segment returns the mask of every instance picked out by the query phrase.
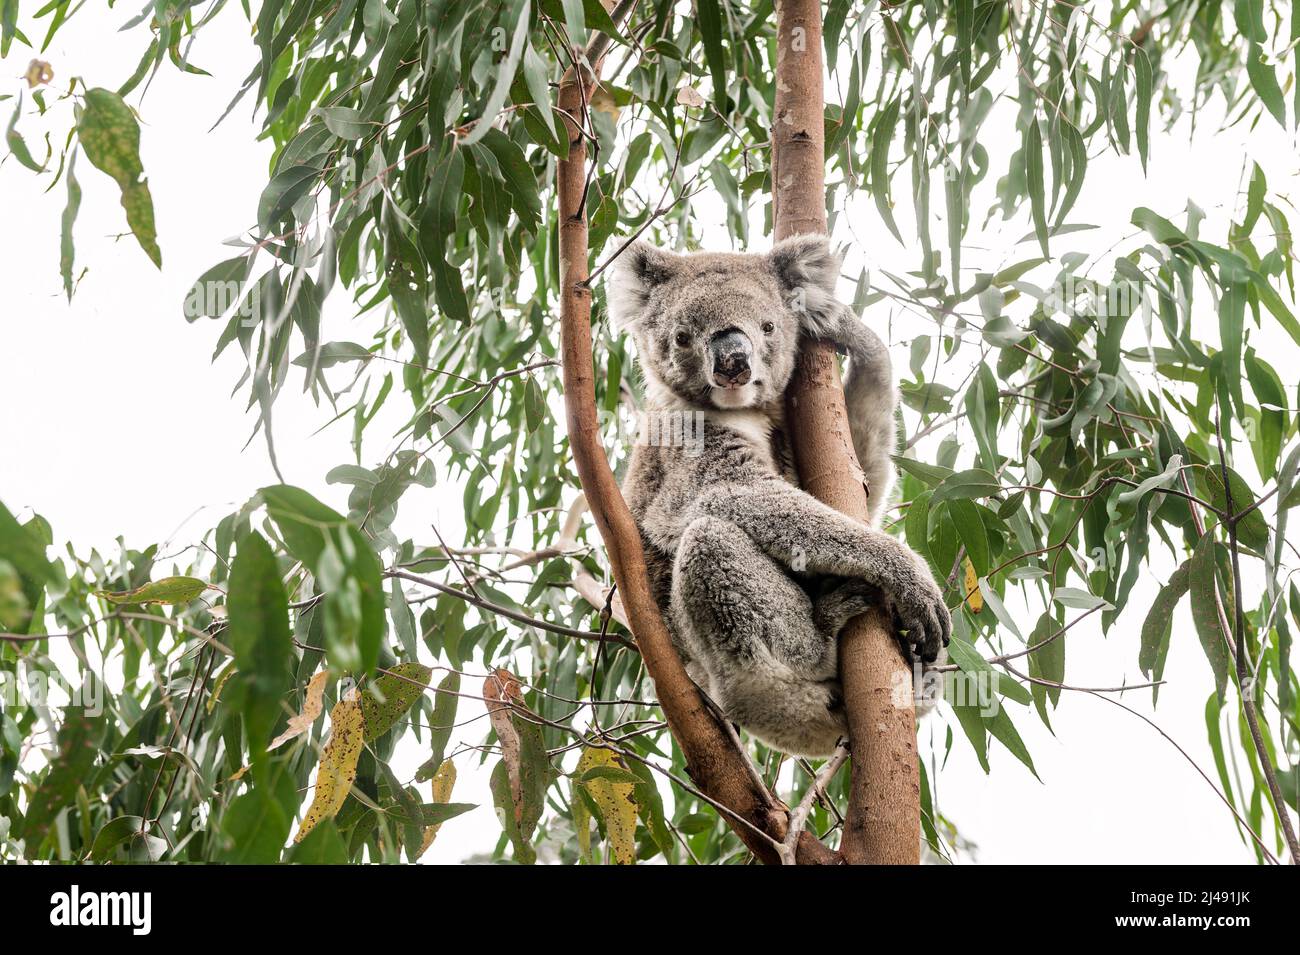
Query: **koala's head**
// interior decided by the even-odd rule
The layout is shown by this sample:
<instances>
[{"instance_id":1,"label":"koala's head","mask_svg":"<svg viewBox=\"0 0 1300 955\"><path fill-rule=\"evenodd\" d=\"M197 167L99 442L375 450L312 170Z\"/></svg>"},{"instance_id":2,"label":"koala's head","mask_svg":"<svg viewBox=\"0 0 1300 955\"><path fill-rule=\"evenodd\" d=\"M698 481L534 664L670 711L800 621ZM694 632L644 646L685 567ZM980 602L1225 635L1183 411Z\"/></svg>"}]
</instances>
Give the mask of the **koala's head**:
<instances>
[{"instance_id":1,"label":"koala's head","mask_svg":"<svg viewBox=\"0 0 1300 955\"><path fill-rule=\"evenodd\" d=\"M794 369L801 329L817 335L838 308L834 295L841 261L822 236L799 236L780 243L767 254L706 253L674 254L637 240L616 259L606 296L614 327L633 333L651 401L660 404L676 399L693 407L740 408L764 406L780 398Z\"/></svg>"}]
</instances>

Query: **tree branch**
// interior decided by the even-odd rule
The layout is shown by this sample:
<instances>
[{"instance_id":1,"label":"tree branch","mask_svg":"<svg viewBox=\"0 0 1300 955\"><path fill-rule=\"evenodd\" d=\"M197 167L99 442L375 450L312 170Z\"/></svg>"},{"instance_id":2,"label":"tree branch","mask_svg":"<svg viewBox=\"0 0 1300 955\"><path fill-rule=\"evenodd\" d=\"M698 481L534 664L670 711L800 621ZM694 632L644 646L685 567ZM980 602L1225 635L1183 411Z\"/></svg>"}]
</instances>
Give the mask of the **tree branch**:
<instances>
[{"instance_id":1,"label":"tree branch","mask_svg":"<svg viewBox=\"0 0 1300 955\"><path fill-rule=\"evenodd\" d=\"M791 814L788 832L780 847L782 863L788 865L796 863L796 848L798 840L804 831L813 806L819 797L825 793L826 788L849 756L848 747L842 742L812 780L808 789Z\"/></svg>"},{"instance_id":2,"label":"tree branch","mask_svg":"<svg viewBox=\"0 0 1300 955\"><path fill-rule=\"evenodd\" d=\"M1239 519L1249 512L1249 508L1225 522L1228 532L1231 561L1234 620L1233 627L1236 649L1234 660L1239 694L1249 731L1279 823L1291 856L1292 865L1300 864L1300 847L1287 803L1282 793L1274 766L1260 728L1255 701L1255 684L1247 664L1242 582L1237 526ZM1234 514L1235 510L1220 417L1216 415L1215 430L1220 458L1221 477L1224 486L1226 514Z\"/></svg>"},{"instance_id":3,"label":"tree branch","mask_svg":"<svg viewBox=\"0 0 1300 955\"><path fill-rule=\"evenodd\" d=\"M886 617L878 611L852 620L840 639L840 672L853 751L851 786L842 847L845 860L851 863L919 864L920 857L920 787L911 674ZM823 82L821 4L816 0L779 0L777 7L777 74L773 121L773 197L776 240L801 233L826 233ZM821 500L856 519L868 520L868 493L851 442L849 425L834 349L822 342L805 342L786 400L786 419L803 488Z\"/></svg>"},{"instance_id":4,"label":"tree branch","mask_svg":"<svg viewBox=\"0 0 1300 955\"><path fill-rule=\"evenodd\" d=\"M775 845L786 837L789 810L765 787L756 783L745 753L728 736L685 671L650 588L640 533L615 481L603 447L596 412L591 326L591 292L587 285L589 270L588 228L582 201L586 178L587 142L575 119L584 116L600 67L600 56L608 44L597 36L588 49L588 66L570 67L561 81L558 100L570 142L568 158L557 163L557 196L559 204L560 312L564 388L569 441L578 475L610 560L618 591L672 734L685 755L689 775L710 800L727 808L724 818L749 849L764 863L780 861ZM834 863L838 855L805 832L798 842L797 855L801 862ZM616 12L625 14L633 4L621 1Z\"/></svg>"}]
</instances>

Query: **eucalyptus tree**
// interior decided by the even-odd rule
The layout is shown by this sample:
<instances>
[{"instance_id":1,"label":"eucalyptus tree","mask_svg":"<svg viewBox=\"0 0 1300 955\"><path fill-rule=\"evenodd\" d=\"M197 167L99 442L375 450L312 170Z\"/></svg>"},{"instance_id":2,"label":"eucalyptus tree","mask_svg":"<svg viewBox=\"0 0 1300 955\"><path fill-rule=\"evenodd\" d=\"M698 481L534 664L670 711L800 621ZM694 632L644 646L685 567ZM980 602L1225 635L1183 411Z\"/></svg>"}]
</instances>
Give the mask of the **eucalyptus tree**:
<instances>
[{"instance_id":1,"label":"eucalyptus tree","mask_svg":"<svg viewBox=\"0 0 1300 955\"><path fill-rule=\"evenodd\" d=\"M160 69L202 73L189 54L216 17L245 17L259 58L230 101L253 101L273 166L237 253L206 270L177 311L200 347L243 354L242 393L276 462L273 410L287 385L308 390L328 420L351 421L356 455L323 477L348 491L339 509L292 485L268 486L175 557L152 545L106 554L77 548L75 530L0 507L0 672L10 686L57 681L56 654L74 654L82 676L67 707L8 692L0 716L0 814L6 857L349 861L415 858L469 805L455 800L456 767L489 761L502 834L494 858L742 863L763 846L700 781L665 721L595 530L587 524L559 407L558 305L564 280L557 175L581 146L580 208L589 269L592 421L615 467L641 394L627 345L605 322L601 273L633 236L693 249L708 215L720 214L736 247L763 247L770 231L777 22L772 2L646 0L607 8L596 0L274 0L243 9L156 0L128 19L118 41L142 50L132 76L53 77L40 51L73 16L120 26L121 13L61 0L34 9L6 0L0 20L0 56L33 62L9 91L8 151L38 186L66 192L58 266L70 298L81 274L75 239L82 189L115 190L141 254L162 265L153 196L139 160L138 94ZM895 305L926 321L902 377L901 488L892 525L946 583L956 631L943 681L991 687L996 705L949 691L942 715L987 769L990 739L1034 769L1015 720L1049 718L1078 688L1065 683L1071 629L1083 618L1142 631L1138 667L1157 695L1171 639L1198 640L1210 664L1206 724L1217 767L1204 773L1259 861L1294 859L1299 744L1290 627L1300 624L1288 514L1300 501L1294 349L1300 346L1288 197L1254 164L1226 235L1204 235L1194 203L1181 216L1138 206L1106 255L1078 252L1088 213L1077 202L1099 157L1121 156L1139 176L1161 131L1215 105L1227 124L1296 127L1300 14L1295 4L986 2L831 2L824 6L826 208L834 232L841 209L866 196L882 235L912 250L909 271L848 275L867 317ZM815 769L749 743L759 810L781 779L827 847L837 844L848 781L825 772L826 802L806 799ZM464 540L406 539L394 526L406 493L452 485L464 503ZM1034 254L994 270L972 269L981 219L1023 224ZM957 829L935 800L936 762L919 766L921 831L935 858L951 857ZM351 336L325 341L321 307L341 298L356 304ZM605 56L600 80L574 103L562 79L585 74L593 48ZM406 409L397 443L366 430L383 404ZM1128 606L1136 581L1156 567L1165 580L1152 607ZM397 745L420 746L426 761L412 779L390 768ZM456 720L462 696L485 700L491 728ZM1171 617L1189 604L1196 634L1174 634ZM990 143L1005 114L1014 142Z\"/></svg>"}]
</instances>

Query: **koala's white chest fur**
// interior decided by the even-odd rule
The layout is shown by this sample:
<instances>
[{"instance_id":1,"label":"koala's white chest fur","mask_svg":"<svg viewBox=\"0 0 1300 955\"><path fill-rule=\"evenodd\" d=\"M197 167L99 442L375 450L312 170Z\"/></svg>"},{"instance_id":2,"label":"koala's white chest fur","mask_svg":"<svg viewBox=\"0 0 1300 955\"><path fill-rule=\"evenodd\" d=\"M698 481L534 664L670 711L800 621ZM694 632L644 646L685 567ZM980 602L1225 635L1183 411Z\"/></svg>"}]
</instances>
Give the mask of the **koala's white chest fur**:
<instances>
[{"instance_id":1,"label":"koala's white chest fur","mask_svg":"<svg viewBox=\"0 0 1300 955\"><path fill-rule=\"evenodd\" d=\"M779 472L773 445L773 433L780 428L782 413L779 407L772 409L723 409L705 412L711 421L736 433L751 447L757 459Z\"/></svg>"}]
</instances>

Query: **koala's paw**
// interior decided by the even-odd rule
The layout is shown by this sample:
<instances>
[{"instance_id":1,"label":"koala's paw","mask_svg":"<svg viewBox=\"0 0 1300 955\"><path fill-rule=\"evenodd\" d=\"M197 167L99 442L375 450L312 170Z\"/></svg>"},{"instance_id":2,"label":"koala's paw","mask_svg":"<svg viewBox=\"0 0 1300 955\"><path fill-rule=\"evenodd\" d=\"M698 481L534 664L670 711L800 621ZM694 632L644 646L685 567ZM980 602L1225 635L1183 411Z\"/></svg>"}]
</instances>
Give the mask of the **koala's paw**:
<instances>
[{"instance_id":1,"label":"koala's paw","mask_svg":"<svg viewBox=\"0 0 1300 955\"><path fill-rule=\"evenodd\" d=\"M886 588L887 601L896 624L903 633L902 638L908 650L925 663L934 663L943 648L949 644L951 633L951 618L941 592L929 571L928 567L916 566L914 572L902 574L895 584ZM914 563L920 564L919 557Z\"/></svg>"}]
</instances>

